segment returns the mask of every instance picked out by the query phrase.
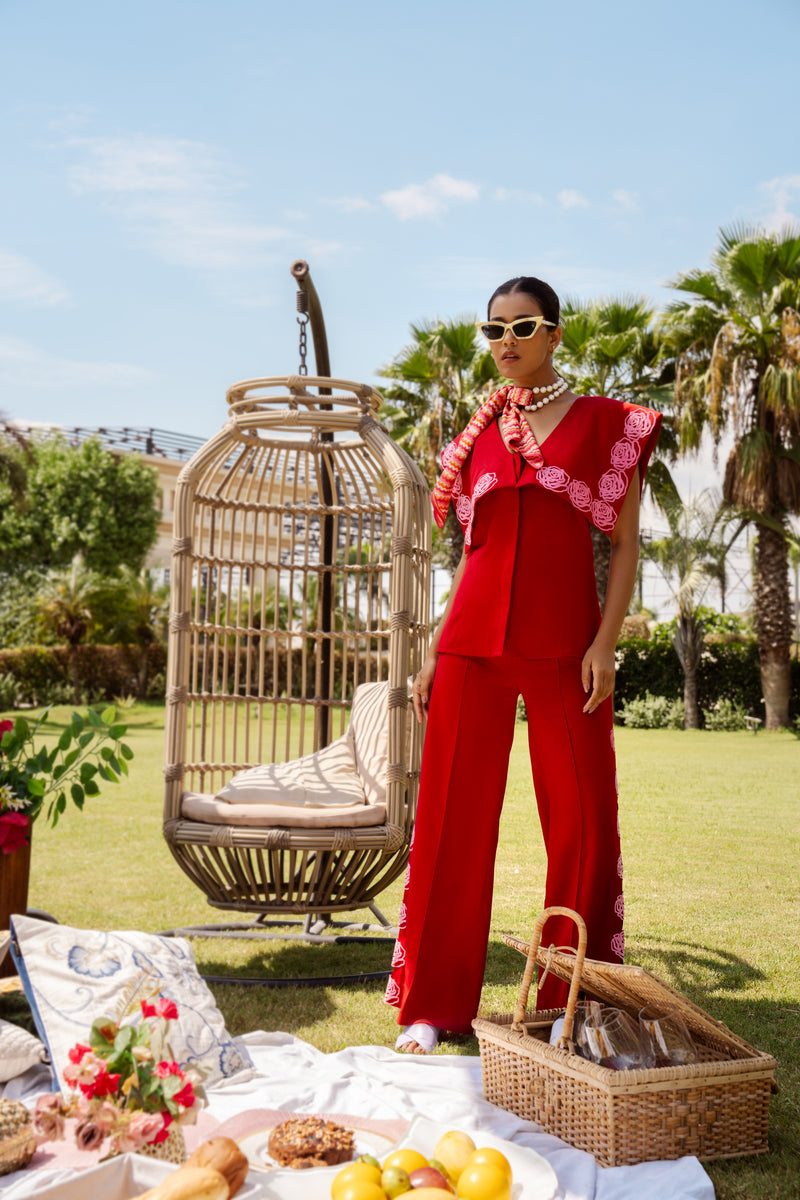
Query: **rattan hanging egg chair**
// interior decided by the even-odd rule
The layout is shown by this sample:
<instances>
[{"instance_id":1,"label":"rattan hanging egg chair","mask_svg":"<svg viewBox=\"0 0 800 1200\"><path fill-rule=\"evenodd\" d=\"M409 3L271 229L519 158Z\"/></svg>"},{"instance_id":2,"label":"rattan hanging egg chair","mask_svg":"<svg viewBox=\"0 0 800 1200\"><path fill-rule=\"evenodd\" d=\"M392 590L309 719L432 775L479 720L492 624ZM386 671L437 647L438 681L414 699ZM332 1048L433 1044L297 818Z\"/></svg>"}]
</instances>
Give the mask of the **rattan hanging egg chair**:
<instances>
[{"instance_id":1,"label":"rattan hanging egg chair","mask_svg":"<svg viewBox=\"0 0 800 1200\"><path fill-rule=\"evenodd\" d=\"M405 869L414 820L422 742L421 728L408 718L408 677L417 671L427 647L430 603L430 503L422 473L373 416L382 399L369 386L331 378L299 376L247 380L228 389L228 423L181 469L175 496L167 691L164 834L174 859L217 909L266 917L337 913L365 907ZM235 774L264 763L287 763L324 748L345 733L355 688L373 681L385 682L388 729L384 817L378 824L288 826L273 818L267 823L225 823L228 818L199 819L187 815L187 797L215 798Z\"/></svg>"}]
</instances>

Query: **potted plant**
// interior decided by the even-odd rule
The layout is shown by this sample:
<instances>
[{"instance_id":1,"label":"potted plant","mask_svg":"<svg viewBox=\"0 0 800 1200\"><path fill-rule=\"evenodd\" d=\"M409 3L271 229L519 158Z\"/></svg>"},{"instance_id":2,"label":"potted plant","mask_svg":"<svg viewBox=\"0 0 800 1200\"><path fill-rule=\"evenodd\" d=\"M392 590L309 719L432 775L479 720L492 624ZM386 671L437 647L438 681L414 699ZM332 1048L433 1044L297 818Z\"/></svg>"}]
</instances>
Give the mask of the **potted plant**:
<instances>
[{"instance_id":1,"label":"potted plant","mask_svg":"<svg viewBox=\"0 0 800 1200\"><path fill-rule=\"evenodd\" d=\"M116 723L115 709L111 706L99 714L90 708L85 715L74 711L56 742L37 744L37 739L49 716L50 709L45 709L34 723L22 717L0 721L0 929L8 929L10 914L26 912L30 863L30 844L33 823L42 816L54 827L70 802L82 810L86 798L100 793L100 782L115 782L128 773L128 764L134 753L122 740L128 727Z\"/></svg>"}]
</instances>

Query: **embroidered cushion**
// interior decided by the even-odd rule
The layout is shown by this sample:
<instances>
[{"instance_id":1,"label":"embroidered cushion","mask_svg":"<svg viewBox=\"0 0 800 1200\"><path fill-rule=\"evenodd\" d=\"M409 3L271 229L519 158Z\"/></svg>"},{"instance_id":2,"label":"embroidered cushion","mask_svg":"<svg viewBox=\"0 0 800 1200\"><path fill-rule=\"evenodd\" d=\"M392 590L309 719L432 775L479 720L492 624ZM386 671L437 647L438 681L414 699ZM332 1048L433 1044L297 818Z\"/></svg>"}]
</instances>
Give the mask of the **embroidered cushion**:
<instances>
[{"instance_id":1,"label":"embroidered cushion","mask_svg":"<svg viewBox=\"0 0 800 1200\"><path fill-rule=\"evenodd\" d=\"M208 1085L232 1078L243 1079L254 1069L248 1053L231 1039L212 995L197 970L188 940L132 931L101 932L80 930L15 914L11 919L13 954L38 1031L49 1052L56 1086L64 1088L63 1073L71 1046L86 1041L94 1018L108 1016L126 1025L141 1020L140 1001L162 996L174 1001L180 1013L170 1027L170 1046L178 1063L200 1069Z\"/></svg>"},{"instance_id":2,"label":"embroidered cushion","mask_svg":"<svg viewBox=\"0 0 800 1200\"><path fill-rule=\"evenodd\" d=\"M5 1083L46 1058L46 1049L41 1041L17 1025L0 1019L0 1083Z\"/></svg>"}]
</instances>

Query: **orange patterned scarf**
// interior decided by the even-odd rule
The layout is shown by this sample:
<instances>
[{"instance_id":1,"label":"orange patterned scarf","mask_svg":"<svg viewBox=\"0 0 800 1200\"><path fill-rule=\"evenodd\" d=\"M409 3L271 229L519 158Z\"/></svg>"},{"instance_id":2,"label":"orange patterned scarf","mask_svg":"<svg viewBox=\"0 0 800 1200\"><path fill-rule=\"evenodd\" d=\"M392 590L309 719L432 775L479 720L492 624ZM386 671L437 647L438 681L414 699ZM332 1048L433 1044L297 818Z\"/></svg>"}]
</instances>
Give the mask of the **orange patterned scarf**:
<instances>
[{"instance_id":1,"label":"orange patterned scarf","mask_svg":"<svg viewBox=\"0 0 800 1200\"><path fill-rule=\"evenodd\" d=\"M544 460L540 448L528 424L521 411L521 407L532 403L534 398L532 390L508 384L503 386L493 393L471 418L462 435L443 452L443 470L433 489L432 498L434 517L439 528L444 527L454 482L480 433L499 415L502 434L507 446L514 452L519 451L527 463L536 468L542 467Z\"/></svg>"}]
</instances>

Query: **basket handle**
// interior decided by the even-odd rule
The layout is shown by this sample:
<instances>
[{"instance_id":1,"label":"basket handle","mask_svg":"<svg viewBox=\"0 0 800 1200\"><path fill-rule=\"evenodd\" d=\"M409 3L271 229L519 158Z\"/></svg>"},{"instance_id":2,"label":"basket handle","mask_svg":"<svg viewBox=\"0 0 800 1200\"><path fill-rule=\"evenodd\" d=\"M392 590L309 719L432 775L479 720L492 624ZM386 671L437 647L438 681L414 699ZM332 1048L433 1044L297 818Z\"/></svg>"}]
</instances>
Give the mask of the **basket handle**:
<instances>
[{"instance_id":1,"label":"basket handle","mask_svg":"<svg viewBox=\"0 0 800 1200\"><path fill-rule=\"evenodd\" d=\"M536 956L540 945L544 926L551 916L564 916L570 918L578 928L579 942L566 1007L563 1030L558 1042L558 1047L567 1051L571 1047L573 1022L581 981L582 969L586 951L588 934L584 920L576 911L560 906L551 906L543 911L537 918L532 935L522 982L511 1028L513 1032L524 1033L524 1019L527 1008L529 992L536 966Z\"/></svg>"}]
</instances>

